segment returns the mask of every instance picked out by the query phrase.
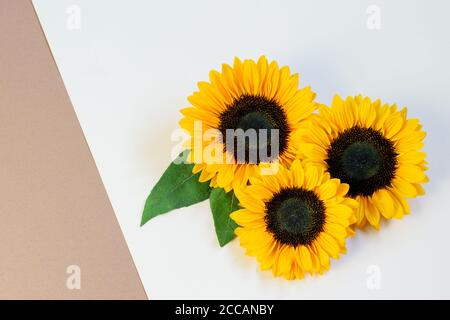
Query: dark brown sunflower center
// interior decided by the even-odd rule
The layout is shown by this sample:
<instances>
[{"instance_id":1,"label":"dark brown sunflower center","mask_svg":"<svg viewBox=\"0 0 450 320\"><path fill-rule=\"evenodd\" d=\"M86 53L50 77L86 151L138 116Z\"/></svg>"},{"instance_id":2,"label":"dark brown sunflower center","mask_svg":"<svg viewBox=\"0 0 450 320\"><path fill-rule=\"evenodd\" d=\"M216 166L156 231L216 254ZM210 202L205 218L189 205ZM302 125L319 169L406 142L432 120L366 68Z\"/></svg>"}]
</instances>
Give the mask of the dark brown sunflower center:
<instances>
[{"instance_id":1,"label":"dark brown sunflower center","mask_svg":"<svg viewBox=\"0 0 450 320\"><path fill-rule=\"evenodd\" d=\"M275 239L282 243L294 246L311 244L323 230L325 219L325 207L323 203L313 191L306 190L302 188L287 188L274 195L272 199L266 203L266 214L265 218L267 231L273 234Z\"/></svg>"},{"instance_id":2,"label":"dark brown sunflower center","mask_svg":"<svg viewBox=\"0 0 450 320\"><path fill-rule=\"evenodd\" d=\"M331 144L328 150L328 157L326 161L330 173L333 178L339 178L341 181L350 185L348 196L355 197L359 195L366 196L372 195L375 191L390 186L395 174L397 163L397 155L393 143L379 132L371 128L364 128L356 126L342 132Z\"/></svg>"},{"instance_id":3,"label":"dark brown sunflower center","mask_svg":"<svg viewBox=\"0 0 450 320\"><path fill-rule=\"evenodd\" d=\"M235 160L239 163L251 163L270 162L278 158L286 149L290 130L284 110L279 105L275 100L266 98L258 95L243 95L226 108L226 109L220 116L219 129L221 133L225 151L233 155Z\"/></svg>"}]
</instances>

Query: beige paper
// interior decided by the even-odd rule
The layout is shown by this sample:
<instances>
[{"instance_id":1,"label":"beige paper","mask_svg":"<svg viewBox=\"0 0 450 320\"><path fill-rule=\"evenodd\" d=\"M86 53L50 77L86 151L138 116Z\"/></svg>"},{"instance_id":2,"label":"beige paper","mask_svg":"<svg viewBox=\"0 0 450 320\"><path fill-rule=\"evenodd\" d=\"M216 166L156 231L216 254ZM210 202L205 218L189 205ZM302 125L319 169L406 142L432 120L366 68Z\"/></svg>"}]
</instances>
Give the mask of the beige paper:
<instances>
[{"instance_id":1,"label":"beige paper","mask_svg":"<svg viewBox=\"0 0 450 320\"><path fill-rule=\"evenodd\" d=\"M28 0L0 0L0 299L146 299L146 295L118 224L59 73L32 5Z\"/></svg>"}]
</instances>

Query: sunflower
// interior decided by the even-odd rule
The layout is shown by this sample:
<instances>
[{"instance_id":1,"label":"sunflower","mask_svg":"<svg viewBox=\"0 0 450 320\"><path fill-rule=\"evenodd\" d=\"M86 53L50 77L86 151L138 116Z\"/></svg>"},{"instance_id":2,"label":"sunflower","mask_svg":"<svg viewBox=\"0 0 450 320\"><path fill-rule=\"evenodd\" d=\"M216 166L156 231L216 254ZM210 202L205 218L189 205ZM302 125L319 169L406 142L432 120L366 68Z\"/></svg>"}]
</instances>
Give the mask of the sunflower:
<instances>
[{"instance_id":1,"label":"sunflower","mask_svg":"<svg viewBox=\"0 0 450 320\"><path fill-rule=\"evenodd\" d=\"M249 177L258 174L263 164L274 163L288 165L296 158L298 142L298 133L305 121L317 108L314 102L315 94L307 87L300 90L298 73L291 75L288 66L281 67L274 61L269 63L263 55L258 61L235 59L233 66L223 63L221 73L213 70L209 73L210 82L198 82L199 90L187 99L193 105L180 111L184 116L179 125L190 135L186 145L190 151L189 160L194 163L193 173L201 172L199 180L202 182L210 180L211 187L221 187L227 191L247 184ZM237 141L241 138L247 139L245 134L250 128L258 135L257 141L248 139L242 153L238 152ZM263 144L271 156L261 157ZM235 135L226 135L231 130ZM277 135L271 136L272 131L276 131ZM261 138L266 133L265 140ZM250 156L256 154L256 158Z\"/></svg>"},{"instance_id":2,"label":"sunflower","mask_svg":"<svg viewBox=\"0 0 450 320\"><path fill-rule=\"evenodd\" d=\"M252 177L250 185L237 191L237 196L243 208L232 213L231 217L239 226L235 232L239 237L241 246L245 248L248 255L256 256L263 270L272 269L274 276L283 276L288 279L301 279L306 272L312 274L322 273L330 267L330 257L337 259L340 253L345 253L345 239L354 233L348 226L354 222L354 209L357 202L345 196L349 188L347 184L340 183L339 179L331 179L329 173L325 172L323 168L295 160L289 169L281 167L275 175L262 175L258 177Z\"/></svg>"},{"instance_id":3,"label":"sunflower","mask_svg":"<svg viewBox=\"0 0 450 320\"><path fill-rule=\"evenodd\" d=\"M368 98L360 96L354 97L349 97L344 101L338 96L334 97L331 107L319 106L319 115L310 120L308 134L301 134L301 143L300 156L308 161L318 165L330 173L331 177L339 179L350 186L348 196L356 199L359 204L356 214L357 219L356 225L361 228L368 223L379 230L381 217L386 219L400 218L409 213L409 205L405 198L412 198L425 193L422 184L428 181L427 177L424 172L427 168L425 158L426 154L420 151L423 146L423 140L426 134L417 119L407 119L407 108L398 111L396 105L382 104L380 100L373 102Z\"/></svg>"}]
</instances>

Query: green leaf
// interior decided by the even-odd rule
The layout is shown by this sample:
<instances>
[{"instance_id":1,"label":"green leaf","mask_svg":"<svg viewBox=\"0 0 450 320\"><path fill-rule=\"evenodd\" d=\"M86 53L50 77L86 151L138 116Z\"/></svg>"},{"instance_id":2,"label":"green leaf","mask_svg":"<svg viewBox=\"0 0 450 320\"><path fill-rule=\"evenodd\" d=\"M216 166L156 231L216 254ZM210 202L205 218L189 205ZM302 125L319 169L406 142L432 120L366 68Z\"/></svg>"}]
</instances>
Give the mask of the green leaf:
<instances>
[{"instance_id":1,"label":"green leaf","mask_svg":"<svg viewBox=\"0 0 450 320\"><path fill-rule=\"evenodd\" d=\"M198 181L199 177L199 173L193 175L192 171L194 164L189 164L185 163L188 153L184 151L171 163L152 190L146 202L141 221L141 226L156 216L163 214L175 209L188 206L208 199L210 194L211 189L208 182L201 183Z\"/></svg>"},{"instance_id":2,"label":"green leaf","mask_svg":"<svg viewBox=\"0 0 450 320\"><path fill-rule=\"evenodd\" d=\"M216 233L220 246L223 247L232 240L233 240L235 236L234 232L237 226L237 224L230 218L230 214L234 211L239 209L238 201L232 190L227 193L221 188L216 188L211 191L210 200L210 205L213 216Z\"/></svg>"}]
</instances>

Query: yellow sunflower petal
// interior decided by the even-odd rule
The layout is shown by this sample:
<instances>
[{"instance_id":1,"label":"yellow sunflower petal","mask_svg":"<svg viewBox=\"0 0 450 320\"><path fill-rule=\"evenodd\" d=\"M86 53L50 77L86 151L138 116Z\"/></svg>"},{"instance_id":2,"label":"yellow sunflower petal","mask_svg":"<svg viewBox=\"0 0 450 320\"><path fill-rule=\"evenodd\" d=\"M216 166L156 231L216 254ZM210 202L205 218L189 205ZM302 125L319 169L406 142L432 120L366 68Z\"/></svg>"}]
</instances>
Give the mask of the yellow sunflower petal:
<instances>
[{"instance_id":1,"label":"yellow sunflower petal","mask_svg":"<svg viewBox=\"0 0 450 320\"><path fill-rule=\"evenodd\" d=\"M381 215L385 217L387 219L391 219L395 214L395 206L394 201L391 196L390 192L384 189L382 189L375 192L376 193L372 196L373 200L373 203L377 208Z\"/></svg>"},{"instance_id":2,"label":"yellow sunflower petal","mask_svg":"<svg viewBox=\"0 0 450 320\"><path fill-rule=\"evenodd\" d=\"M262 213L257 213L250 211L246 209L240 209L230 214L230 216L238 225L243 226L257 227L264 223L264 214Z\"/></svg>"},{"instance_id":3,"label":"yellow sunflower petal","mask_svg":"<svg viewBox=\"0 0 450 320\"><path fill-rule=\"evenodd\" d=\"M334 197L336 195L337 189L340 186L336 184L336 183L332 181L329 181L321 185L317 188L317 190L321 199L324 200Z\"/></svg>"},{"instance_id":4,"label":"yellow sunflower petal","mask_svg":"<svg viewBox=\"0 0 450 320\"><path fill-rule=\"evenodd\" d=\"M318 241L321 247L322 248L328 253L330 257L337 259L339 255L340 249L339 245L333 237L328 234L324 232L322 233L321 233L318 239Z\"/></svg>"},{"instance_id":5,"label":"yellow sunflower petal","mask_svg":"<svg viewBox=\"0 0 450 320\"><path fill-rule=\"evenodd\" d=\"M312 261L310 252L308 248L302 245L297 247L296 252L296 256L298 265L301 266L304 271L310 271L312 268Z\"/></svg>"},{"instance_id":6,"label":"yellow sunflower petal","mask_svg":"<svg viewBox=\"0 0 450 320\"><path fill-rule=\"evenodd\" d=\"M380 227L380 213L377 207L372 203L371 199L364 199L365 203L365 207L366 211L365 212L365 216L370 224L376 229L378 230Z\"/></svg>"},{"instance_id":7,"label":"yellow sunflower petal","mask_svg":"<svg viewBox=\"0 0 450 320\"><path fill-rule=\"evenodd\" d=\"M426 178L425 174L422 169L421 170L418 166L412 165L402 165L404 166L400 166L397 170L397 175L407 181L411 183L417 183L421 182Z\"/></svg>"}]
</instances>

